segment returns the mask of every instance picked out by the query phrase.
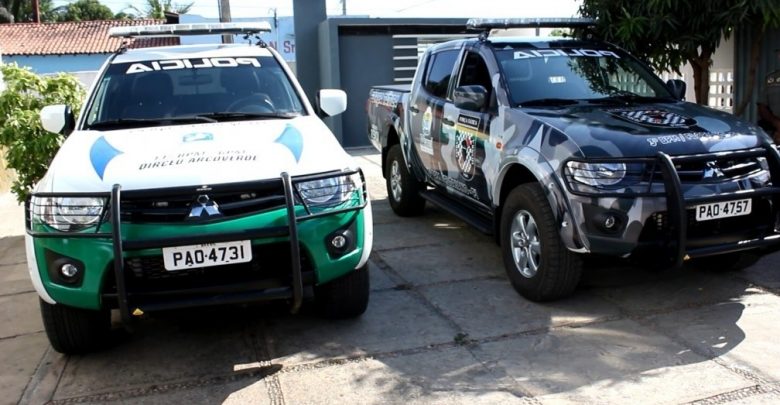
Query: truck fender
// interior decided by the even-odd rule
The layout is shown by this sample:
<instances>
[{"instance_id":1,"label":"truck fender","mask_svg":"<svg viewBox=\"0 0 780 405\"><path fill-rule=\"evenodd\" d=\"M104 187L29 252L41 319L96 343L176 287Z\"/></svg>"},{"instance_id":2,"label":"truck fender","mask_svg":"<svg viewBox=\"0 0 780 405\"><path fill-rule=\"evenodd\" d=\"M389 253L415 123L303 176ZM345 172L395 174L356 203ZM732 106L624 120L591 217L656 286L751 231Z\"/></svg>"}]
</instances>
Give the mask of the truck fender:
<instances>
[{"instance_id":1,"label":"truck fender","mask_svg":"<svg viewBox=\"0 0 780 405\"><path fill-rule=\"evenodd\" d=\"M425 181L426 177L425 173L416 165L409 163L414 159L412 150L411 139L404 130L404 122L402 117L395 114L391 117L392 125L387 125L383 132L384 142L382 145L381 156L382 162L381 164L383 177L385 177L386 169L385 165L388 151L391 146L395 144L399 145L401 149L404 163L408 171L414 175L419 181Z\"/></svg>"},{"instance_id":2,"label":"truck fender","mask_svg":"<svg viewBox=\"0 0 780 405\"><path fill-rule=\"evenodd\" d=\"M577 221L573 220L571 205L560 179L551 166L539 153L530 148L524 147L516 154L505 157L497 176L491 197L494 202L494 207L496 214L496 218L500 218L502 198L513 188L520 184L535 181L542 187L554 215L561 239L568 249L577 253L586 253L590 250L581 236L582 232ZM519 169L524 175L522 179L512 178L511 172L517 174ZM495 223L500 224L500 220Z\"/></svg>"},{"instance_id":3,"label":"truck fender","mask_svg":"<svg viewBox=\"0 0 780 405\"><path fill-rule=\"evenodd\" d=\"M379 133L378 139L379 143L383 149L388 148L394 144L400 142L397 135L400 127L399 123L400 119L396 114L392 114L389 118L388 122L382 127Z\"/></svg>"},{"instance_id":4,"label":"truck fender","mask_svg":"<svg viewBox=\"0 0 780 405\"><path fill-rule=\"evenodd\" d=\"M28 268L31 280L34 288L42 300L50 304L56 304L56 301L49 295L44 286L37 263L34 247L33 239L31 235L27 234L25 236L25 246Z\"/></svg>"},{"instance_id":5,"label":"truck fender","mask_svg":"<svg viewBox=\"0 0 780 405\"><path fill-rule=\"evenodd\" d=\"M386 178L386 164L387 154L390 147L396 144L401 145L403 153L404 163L408 166L408 160L402 144L400 142L399 130L401 130L400 119L395 113L390 118L390 122L382 128L379 136L379 140L381 147L381 160L382 176Z\"/></svg>"}]
</instances>

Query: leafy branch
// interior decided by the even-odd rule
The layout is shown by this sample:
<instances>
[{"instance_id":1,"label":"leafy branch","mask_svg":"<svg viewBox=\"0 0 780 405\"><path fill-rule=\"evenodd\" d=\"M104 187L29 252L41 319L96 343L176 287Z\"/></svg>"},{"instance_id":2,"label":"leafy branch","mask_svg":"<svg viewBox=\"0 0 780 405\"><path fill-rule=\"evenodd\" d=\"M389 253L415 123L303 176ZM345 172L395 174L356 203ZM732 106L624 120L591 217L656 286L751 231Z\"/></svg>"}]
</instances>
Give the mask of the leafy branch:
<instances>
[{"instance_id":1,"label":"leafy branch","mask_svg":"<svg viewBox=\"0 0 780 405\"><path fill-rule=\"evenodd\" d=\"M24 201L34 186L43 176L64 139L63 135L50 133L42 128L39 113L44 106L54 104L67 104L73 108L74 114L78 114L85 94L83 87L73 75L64 74L46 77L34 74L29 68L22 68L13 63L0 66L6 89L0 95L0 146L5 147L5 156L8 168L16 172L17 178L12 185L11 190L20 202Z\"/></svg>"}]
</instances>

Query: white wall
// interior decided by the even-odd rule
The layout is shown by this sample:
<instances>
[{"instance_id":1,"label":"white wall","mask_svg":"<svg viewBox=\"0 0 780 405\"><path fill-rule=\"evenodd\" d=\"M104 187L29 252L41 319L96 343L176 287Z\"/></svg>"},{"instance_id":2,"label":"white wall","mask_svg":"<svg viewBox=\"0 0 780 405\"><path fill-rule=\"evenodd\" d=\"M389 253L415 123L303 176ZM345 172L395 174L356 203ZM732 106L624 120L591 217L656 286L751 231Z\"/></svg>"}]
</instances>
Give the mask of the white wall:
<instances>
[{"instance_id":1,"label":"white wall","mask_svg":"<svg viewBox=\"0 0 780 405\"><path fill-rule=\"evenodd\" d=\"M733 110L734 61L734 42L732 37L727 40L722 40L720 46L713 55L713 63L710 69L710 96L707 103L710 107L730 112ZM681 69L682 76L667 72L659 74L664 81L673 78L683 79L687 85L686 101L695 102L693 71L690 65L686 64Z\"/></svg>"}]
</instances>

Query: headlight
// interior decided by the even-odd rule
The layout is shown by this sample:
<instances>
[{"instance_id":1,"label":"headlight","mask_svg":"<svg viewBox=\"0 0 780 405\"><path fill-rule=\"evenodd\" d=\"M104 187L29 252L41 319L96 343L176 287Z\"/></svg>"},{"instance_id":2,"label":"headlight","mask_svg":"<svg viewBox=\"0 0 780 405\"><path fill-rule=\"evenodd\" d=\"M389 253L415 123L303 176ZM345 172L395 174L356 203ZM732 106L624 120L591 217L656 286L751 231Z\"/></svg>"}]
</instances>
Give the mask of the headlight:
<instances>
[{"instance_id":1,"label":"headlight","mask_svg":"<svg viewBox=\"0 0 780 405\"><path fill-rule=\"evenodd\" d=\"M297 189L306 204L316 207L332 207L346 202L355 198L356 182L352 176L337 176L314 180L301 182L296 184Z\"/></svg>"},{"instance_id":2,"label":"headlight","mask_svg":"<svg viewBox=\"0 0 780 405\"><path fill-rule=\"evenodd\" d=\"M590 186L597 187L612 186L618 184L626 175L626 165L623 163L589 163L574 161L567 162L567 168L572 178L576 181Z\"/></svg>"},{"instance_id":3,"label":"headlight","mask_svg":"<svg viewBox=\"0 0 780 405\"><path fill-rule=\"evenodd\" d=\"M325 203L336 198L341 191L341 185L339 179L333 177L322 179L304 182L298 184L298 189L302 197L308 202L319 204Z\"/></svg>"},{"instance_id":4,"label":"headlight","mask_svg":"<svg viewBox=\"0 0 780 405\"><path fill-rule=\"evenodd\" d=\"M105 200L101 198L83 197L34 197L32 201L32 211L33 221L41 222L58 230L71 232L81 230L97 224L102 216Z\"/></svg>"}]
</instances>

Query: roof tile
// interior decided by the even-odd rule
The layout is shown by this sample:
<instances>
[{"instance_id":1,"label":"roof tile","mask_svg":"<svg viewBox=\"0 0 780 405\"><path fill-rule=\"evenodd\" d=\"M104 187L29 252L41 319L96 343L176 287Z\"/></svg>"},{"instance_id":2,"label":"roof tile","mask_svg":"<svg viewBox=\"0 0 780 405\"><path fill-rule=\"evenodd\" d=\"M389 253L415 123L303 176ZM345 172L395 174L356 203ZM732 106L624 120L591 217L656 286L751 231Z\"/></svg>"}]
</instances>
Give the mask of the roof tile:
<instances>
[{"instance_id":1,"label":"roof tile","mask_svg":"<svg viewBox=\"0 0 780 405\"><path fill-rule=\"evenodd\" d=\"M138 20L110 20L52 23L26 23L0 24L0 54L11 56L16 55L30 56L35 55L55 55L78 54L111 53L118 49L122 43L123 38L112 38L107 35L110 27L163 24L165 20L143 19ZM175 45L180 44L177 37L153 37L151 38L129 39L128 48L136 48Z\"/></svg>"}]
</instances>

